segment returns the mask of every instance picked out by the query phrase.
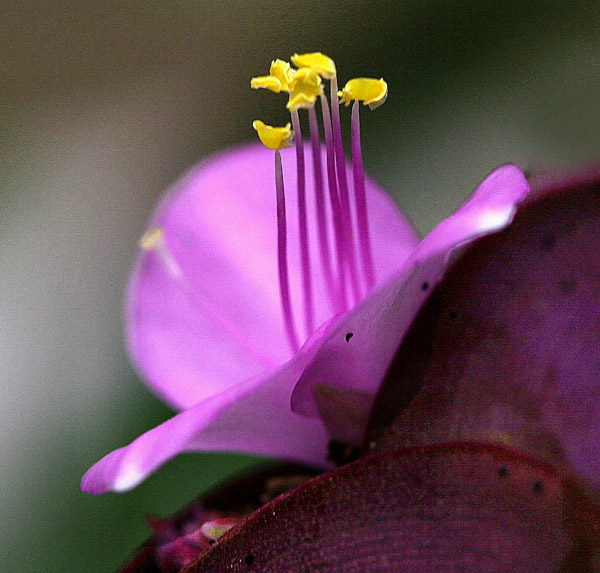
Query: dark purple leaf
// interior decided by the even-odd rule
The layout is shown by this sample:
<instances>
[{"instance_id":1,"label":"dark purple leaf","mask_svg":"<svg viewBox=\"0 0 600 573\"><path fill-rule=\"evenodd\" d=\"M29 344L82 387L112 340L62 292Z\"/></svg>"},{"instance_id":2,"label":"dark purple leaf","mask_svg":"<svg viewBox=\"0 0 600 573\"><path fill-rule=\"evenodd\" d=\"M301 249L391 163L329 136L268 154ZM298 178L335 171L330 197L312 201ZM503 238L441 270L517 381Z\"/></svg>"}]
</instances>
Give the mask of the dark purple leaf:
<instances>
[{"instance_id":1,"label":"dark purple leaf","mask_svg":"<svg viewBox=\"0 0 600 573\"><path fill-rule=\"evenodd\" d=\"M541 186L520 206L510 227L497 234L479 239L459 256L418 316L398 352L382 386L371 416L370 436L379 451L414 445L456 441L481 441L501 443L558 466L600 487L600 236L600 178L598 174Z\"/></svg>"},{"instance_id":2,"label":"dark purple leaf","mask_svg":"<svg viewBox=\"0 0 600 573\"><path fill-rule=\"evenodd\" d=\"M572 485L550 467L498 447L473 444L455 444L405 450L363 459L306 483L296 490L269 503L223 537L185 571L191 572L248 571L502 571L592 570L600 548L598 533L600 524L595 507Z\"/></svg>"}]
</instances>

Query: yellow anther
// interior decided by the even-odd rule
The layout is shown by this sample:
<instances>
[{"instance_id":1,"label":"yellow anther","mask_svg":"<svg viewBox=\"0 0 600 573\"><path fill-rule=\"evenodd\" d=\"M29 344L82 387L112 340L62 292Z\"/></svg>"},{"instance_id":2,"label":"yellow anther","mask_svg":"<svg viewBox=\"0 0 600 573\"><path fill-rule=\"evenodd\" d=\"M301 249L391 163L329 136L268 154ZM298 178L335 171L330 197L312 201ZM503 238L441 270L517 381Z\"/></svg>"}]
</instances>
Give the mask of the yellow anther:
<instances>
[{"instance_id":1,"label":"yellow anther","mask_svg":"<svg viewBox=\"0 0 600 573\"><path fill-rule=\"evenodd\" d=\"M277 59L272 61L270 68L270 75L251 78L251 88L256 89L265 88L276 93L285 92L290 92L291 90L290 84L294 77L296 71L291 68L289 63L279 59Z\"/></svg>"},{"instance_id":2,"label":"yellow anther","mask_svg":"<svg viewBox=\"0 0 600 573\"><path fill-rule=\"evenodd\" d=\"M294 54L291 58L292 63L299 68L311 68L321 76L326 79L330 79L336 75L336 69L334 61L327 56L319 52L313 52L315 53L298 54Z\"/></svg>"},{"instance_id":3,"label":"yellow anther","mask_svg":"<svg viewBox=\"0 0 600 573\"><path fill-rule=\"evenodd\" d=\"M258 77L251 78L251 88L256 89L264 88L276 93L280 93L282 90L281 82L277 78L270 76L262 76Z\"/></svg>"},{"instance_id":4,"label":"yellow anther","mask_svg":"<svg viewBox=\"0 0 600 573\"><path fill-rule=\"evenodd\" d=\"M259 120L255 120L252 127L256 130L261 141L267 148L276 150L291 146L294 138L294 133L289 122L285 127L273 127L265 124Z\"/></svg>"},{"instance_id":5,"label":"yellow anther","mask_svg":"<svg viewBox=\"0 0 600 573\"><path fill-rule=\"evenodd\" d=\"M296 74L296 70L292 69L289 63L280 59L276 59L272 61L270 68L270 76L277 78L281 85L281 91L291 92L291 84Z\"/></svg>"},{"instance_id":6,"label":"yellow anther","mask_svg":"<svg viewBox=\"0 0 600 573\"><path fill-rule=\"evenodd\" d=\"M382 78L378 80L370 78L356 78L347 82L343 90L338 92L338 97L340 97L340 103L345 103L347 107L353 100L363 101L364 105L368 105L372 110L383 104L386 100L388 91L387 84Z\"/></svg>"},{"instance_id":7,"label":"yellow anther","mask_svg":"<svg viewBox=\"0 0 600 573\"><path fill-rule=\"evenodd\" d=\"M312 68L300 68L296 73L291 85L292 91L287 107L290 111L295 111L301 108L307 109L315 105L316 99L322 94L322 87L321 78L317 72Z\"/></svg>"},{"instance_id":8,"label":"yellow anther","mask_svg":"<svg viewBox=\"0 0 600 573\"><path fill-rule=\"evenodd\" d=\"M144 250L148 251L153 250L162 246L164 237L164 231L162 227L152 227L141 237L138 244Z\"/></svg>"}]
</instances>

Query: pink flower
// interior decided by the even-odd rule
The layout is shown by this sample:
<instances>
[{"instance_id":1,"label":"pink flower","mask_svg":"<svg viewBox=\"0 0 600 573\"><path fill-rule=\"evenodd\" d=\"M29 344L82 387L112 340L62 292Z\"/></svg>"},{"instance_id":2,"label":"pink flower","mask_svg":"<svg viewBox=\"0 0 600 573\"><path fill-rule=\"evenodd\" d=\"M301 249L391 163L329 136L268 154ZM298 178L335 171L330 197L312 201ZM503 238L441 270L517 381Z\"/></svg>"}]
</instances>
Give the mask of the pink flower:
<instances>
[{"instance_id":1,"label":"pink flower","mask_svg":"<svg viewBox=\"0 0 600 573\"><path fill-rule=\"evenodd\" d=\"M280 316L275 265L271 153L256 145L226 153L193 169L163 200L149 226L164 229L164 248L173 269L156 250L141 251L131 282L127 312L129 350L143 377L160 396L183 412L107 456L90 469L81 482L84 490L92 493L129 490L178 453L193 450L224 450L249 452L296 460L327 469L327 445L331 438L356 443L365 420L358 429L351 416L319 416L311 387L318 382L364 397L363 408L367 412L388 365L415 313L442 275L450 252L465 242L509 224L517 204L529 187L516 166L502 166L484 181L473 196L457 213L442 223L414 249L414 233L386 195L372 181L367 184L377 288L354 309L332 320L325 289L314 289L318 322L323 324L294 356L289 350ZM299 298L298 264L291 264L293 296ZM284 168L294 160L283 152ZM290 397L298 379L293 405L290 409ZM291 252L295 249L292 215ZM312 268L320 281L319 264Z\"/></svg>"},{"instance_id":2,"label":"pink flower","mask_svg":"<svg viewBox=\"0 0 600 573\"><path fill-rule=\"evenodd\" d=\"M182 412L118 450L106 456L86 473L81 484L85 492L100 493L109 490L122 491L132 488L168 460L183 451L218 450L249 452L300 461L324 468L332 466L327 460L327 445L330 439L322 421L291 412L290 399L295 383L313 359L331 325L340 322L326 290L316 233L310 233L315 324L321 325L315 332L304 334L305 344L294 354L289 346L281 314L277 276L275 202L272 152L256 144L229 151L192 169L163 199L149 225L149 229L162 229L151 248L140 252L131 281L126 312L128 349L142 377L159 396ZM415 232L387 195L373 181L366 180L366 188L377 286L385 284L401 267L417 241ZM295 189L287 180L288 207L289 269L293 307L303 309ZM292 149L282 151L284 171L293 172L294 160ZM308 213L315 212L314 186L308 179ZM307 152L307 167L312 170L311 158ZM328 223L331 238L333 223Z\"/></svg>"},{"instance_id":3,"label":"pink flower","mask_svg":"<svg viewBox=\"0 0 600 573\"><path fill-rule=\"evenodd\" d=\"M93 493L130 490L177 453L193 450L228 450L280 457L325 469L331 467L327 449L333 444L360 446L373 400L387 368L410 323L443 274L452 251L468 241L506 226L529 186L516 166L502 166L483 182L472 198L419 244L414 230L385 193L364 176L360 143L359 100L375 108L388 97L385 81L362 78L350 82L338 93L334 62L320 53L292 57L300 69L295 72L282 60L272 62L271 75L253 80L253 86L288 92L293 127L272 128L259 121L253 123L265 145L275 150L275 170L272 152L255 145L230 151L193 169L163 200L148 227L130 285L126 315L128 346L134 363L151 388L181 413L96 463L82 479L83 490ZM352 166L344 161L337 94L348 104L353 99L351 126ZM311 146L303 145L298 109L308 108ZM315 106L320 97L326 146L320 146ZM324 94L319 73L330 80L331 109ZM290 145L295 135L295 153L280 148ZM296 170L296 179L290 185L289 172Z\"/></svg>"}]
</instances>

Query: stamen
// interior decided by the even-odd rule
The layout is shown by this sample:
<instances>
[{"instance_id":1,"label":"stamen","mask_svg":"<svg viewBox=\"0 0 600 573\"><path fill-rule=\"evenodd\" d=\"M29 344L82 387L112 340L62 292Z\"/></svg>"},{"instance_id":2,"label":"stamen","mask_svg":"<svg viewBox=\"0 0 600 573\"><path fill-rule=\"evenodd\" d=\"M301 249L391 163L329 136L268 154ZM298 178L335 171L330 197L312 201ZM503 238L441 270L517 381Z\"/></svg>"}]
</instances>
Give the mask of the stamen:
<instances>
[{"instance_id":1,"label":"stamen","mask_svg":"<svg viewBox=\"0 0 600 573\"><path fill-rule=\"evenodd\" d=\"M323 91L321 79L317 72L310 68L302 68L297 70L290 84L291 91L289 100L287 104L287 108L292 111L297 110L301 108L305 109L309 109L315 105L317 99Z\"/></svg>"},{"instance_id":2,"label":"stamen","mask_svg":"<svg viewBox=\"0 0 600 573\"><path fill-rule=\"evenodd\" d=\"M355 100L352 111L351 122L351 142L355 196L359 241L363 269L368 289L372 288L375 283L375 279L369 233L364 177L360 136L359 101L362 101L372 109L380 106L386 101L388 91L387 84L382 78L378 80L371 78L356 78L347 82L344 88L337 95L341 98L340 103L345 103L347 107L351 101Z\"/></svg>"},{"instance_id":3,"label":"stamen","mask_svg":"<svg viewBox=\"0 0 600 573\"><path fill-rule=\"evenodd\" d=\"M359 242L363 269L367 286L369 290L375 285L375 277L370 240L365 189L365 184L360 135L359 102L357 99L353 104L351 120L351 142L353 174L356 206Z\"/></svg>"},{"instance_id":4,"label":"stamen","mask_svg":"<svg viewBox=\"0 0 600 573\"><path fill-rule=\"evenodd\" d=\"M371 110L373 110L380 106L386 101L388 92L387 84L382 78L378 80L371 78L356 78L347 82L343 90L337 94L341 99L340 103L344 103L347 107L352 100L364 101L364 105L368 105Z\"/></svg>"},{"instance_id":5,"label":"stamen","mask_svg":"<svg viewBox=\"0 0 600 573\"><path fill-rule=\"evenodd\" d=\"M277 150L282 148L291 146L294 138L294 134L289 123L284 127L273 127L265 124L259 120L255 120L253 123L253 127L257 132L261 142L269 149Z\"/></svg>"},{"instance_id":6,"label":"stamen","mask_svg":"<svg viewBox=\"0 0 600 573\"><path fill-rule=\"evenodd\" d=\"M270 76L265 76L253 77L251 80L251 89L267 89L275 93L280 93L282 90L282 86L280 81L276 78L269 75Z\"/></svg>"},{"instance_id":7,"label":"stamen","mask_svg":"<svg viewBox=\"0 0 600 573\"><path fill-rule=\"evenodd\" d=\"M286 92L290 92L290 84L294 77L295 71L291 69L290 64L280 59L276 59L271 62L270 73L268 76L262 76L251 78L251 88L256 89L265 88L275 93Z\"/></svg>"},{"instance_id":8,"label":"stamen","mask_svg":"<svg viewBox=\"0 0 600 573\"><path fill-rule=\"evenodd\" d=\"M298 352L299 346L291 304L287 258L287 230L283 171L280 152L281 147L289 147L292 143L295 134L290 128L289 122L284 128L276 128L266 125L261 120L255 120L252 125L257 132L262 143L267 147L275 150L275 173L276 195L277 227L278 267L280 293L285 329L292 352Z\"/></svg>"},{"instance_id":9,"label":"stamen","mask_svg":"<svg viewBox=\"0 0 600 573\"><path fill-rule=\"evenodd\" d=\"M327 56L319 52L312 52L314 53L294 54L291 58L292 63L299 68L312 68L317 74L326 79L330 79L336 75L336 69L334 61Z\"/></svg>"},{"instance_id":10,"label":"stamen","mask_svg":"<svg viewBox=\"0 0 600 573\"><path fill-rule=\"evenodd\" d=\"M276 148L275 153L275 172L277 207L278 265L279 275L280 293L286 331L291 348L294 353L299 350L299 345L291 307L291 302L288 273L287 260L287 231L286 218L285 199L282 164L280 151Z\"/></svg>"},{"instance_id":11,"label":"stamen","mask_svg":"<svg viewBox=\"0 0 600 573\"><path fill-rule=\"evenodd\" d=\"M361 297L361 293L355 257L352 228L353 229L347 179L339 110L339 103L337 97L337 78L334 74L330 80L331 94L331 106L335 157L336 161L336 170L338 178L340 201L342 212L342 218L344 226L344 236L348 255L347 259L354 298L356 303Z\"/></svg>"},{"instance_id":12,"label":"stamen","mask_svg":"<svg viewBox=\"0 0 600 573\"><path fill-rule=\"evenodd\" d=\"M300 108L308 109L314 116L314 106L318 97L323 93L321 76L312 68L304 67L298 70L290 83L291 93L287 107L291 110L294 129L299 132L300 126L296 110ZM305 295L305 312L308 331L309 336L314 329L312 311L312 295L310 279L310 265L305 263L309 258L306 217L302 215L304 211L305 192L303 146L300 136L300 142L297 138L298 190L299 196L300 234L300 240L302 251L303 284ZM320 146L318 142L318 125L316 131L311 128L317 139L316 145L313 149L313 157L317 157L320 166ZM327 244L323 242L321 234L320 244L322 249L328 249ZM324 218L324 211L322 207L321 212ZM328 284L333 285L330 279ZM321 226L325 229L325 223Z\"/></svg>"},{"instance_id":13,"label":"stamen","mask_svg":"<svg viewBox=\"0 0 600 573\"><path fill-rule=\"evenodd\" d=\"M291 88L291 83L295 77L296 71L292 69L289 63L280 59L276 59L271 62L270 71L270 76L277 78L280 82L281 86L281 91L290 92Z\"/></svg>"},{"instance_id":14,"label":"stamen","mask_svg":"<svg viewBox=\"0 0 600 573\"><path fill-rule=\"evenodd\" d=\"M332 305L336 312L340 312L342 309L338 308L339 302L336 292L334 279L331 267L330 251L328 231L326 216L326 209L324 197L322 161L321 154L321 147L318 123L314 106L308 109L313 165L313 170L315 190L316 214L321 260L325 282Z\"/></svg>"},{"instance_id":15,"label":"stamen","mask_svg":"<svg viewBox=\"0 0 600 573\"><path fill-rule=\"evenodd\" d=\"M306 335L308 339L314 330L314 324L310 258L310 252L308 240L308 235L306 205L305 167L304 152L304 145L297 111L291 111L291 115L293 127L295 134L295 140L297 171L298 215L302 279Z\"/></svg>"},{"instance_id":16,"label":"stamen","mask_svg":"<svg viewBox=\"0 0 600 573\"><path fill-rule=\"evenodd\" d=\"M330 204L331 204L337 250L339 287L338 291L339 299L343 311L348 310L348 304L346 290L346 268L345 261L348 253L346 252L341 208L339 202L338 190L335 169L335 156L330 112L327 97L322 93L321 102L326 149L327 171L328 177Z\"/></svg>"},{"instance_id":17,"label":"stamen","mask_svg":"<svg viewBox=\"0 0 600 573\"><path fill-rule=\"evenodd\" d=\"M338 92L336 69L332 59L319 52L304 54L294 54L291 59L298 69L292 69L287 61L277 59L272 61L269 75L251 79L251 86L290 94L287 106L291 114L293 132L288 123L284 128L273 128L257 121L253 124L265 146L276 151L275 158L278 228L278 264L282 307L286 332L291 347L295 351L299 348L290 295L287 261L287 242L283 177L280 149L291 145L295 132L296 136L299 242L300 249L304 316L307 337L314 331L314 309L306 197L304 146L298 113L298 109L308 109L315 187L316 221L321 262L325 284L333 309L338 312L345 312L349 307L348 296L358 303L364 289L370 290L376 282L369 231L365 185L360 136L359 100L372 109L382 104L387 96L387 85L382 79L358 78L349 81L342 91ZM334 233L334 257L337 253L337 269L333 268L330 251L321 149L317 116L314 108L317 98L321 99L326 151L328 187ZM354 201L352 206L347 177L339 107L341 102L347 105L354 100L351 123L351 137ZM330 79L331 108L323 91L321 78ZM361 263L358 263L355 249L354 216L357 224L357 243Z\"/></svg>"}]
</instances>

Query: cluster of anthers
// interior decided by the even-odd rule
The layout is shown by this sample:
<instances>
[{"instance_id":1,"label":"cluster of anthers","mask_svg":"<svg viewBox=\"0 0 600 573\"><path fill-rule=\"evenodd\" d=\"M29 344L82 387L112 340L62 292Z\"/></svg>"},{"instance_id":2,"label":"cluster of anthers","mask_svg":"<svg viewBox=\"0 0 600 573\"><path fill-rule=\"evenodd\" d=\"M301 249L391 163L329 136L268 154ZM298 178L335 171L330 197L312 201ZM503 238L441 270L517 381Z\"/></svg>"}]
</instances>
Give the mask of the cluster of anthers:
<instances>
[{"instance_id":1,"label":"cluster of anthers","mask_svg":"<svg viewBox=\"0 0 600 573\"><path fill-rule=\"evenodd\" d=\"M255 77L251 81L251 88L264 88L277 93L289 93L288 107L292 122L283 127L272 127L259 120L252 122L262 143L268 148L275 150L275 183L277 199L278 267L281 300L286 332L292 350L297 351L300 345L291 302L287 264L287 240L284 183L280 150L295 143L297 172L298 207L304 317L306 330L310 335L314 330L314 318L307 222L304 147L298 110L305 108L308 112L317 215L318 241L325 280L330 300L337 312L344 312L350 308L350 296L355 303L376 284L369 235L364 174L360 138L359 101L373 109L384 103L387 96L387 84L383 79L357 78L348 81L342 91L338 91L336 68L332 59L319 52L291 56L291 61L297 69L292 68L289 62L277 59L272 62L268 76ZM353 101L351 121L351 142L353 185L353 199L346 172L339 107L340 103L348 105ZM326 208L325 189L318 121L315 109L316 101L320 99L325 142L328 194L330 207ZM327 217L329 212L333 220L333 249L330 254ZM330 82L330 104L323 88L323 79Z\"/></svg>"}]
</instances>

